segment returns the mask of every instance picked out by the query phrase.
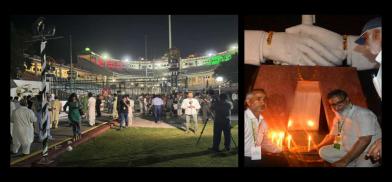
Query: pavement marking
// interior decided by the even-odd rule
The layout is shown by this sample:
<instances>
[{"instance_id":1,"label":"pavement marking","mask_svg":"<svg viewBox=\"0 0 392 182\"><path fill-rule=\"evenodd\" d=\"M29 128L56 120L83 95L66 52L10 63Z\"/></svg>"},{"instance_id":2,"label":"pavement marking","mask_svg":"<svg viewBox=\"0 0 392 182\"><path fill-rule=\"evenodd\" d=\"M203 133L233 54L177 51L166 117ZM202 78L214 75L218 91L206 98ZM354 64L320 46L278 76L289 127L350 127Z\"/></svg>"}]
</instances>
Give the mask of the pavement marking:
<instances>
[{"instance_id":1,"label":"pavement marking","mask_svg":"<svg viewBox=\"0 0 392 182\"><path fill-rule=\"evenodd\" d=\"M42 149L41 149L37 151L32 153L31 154L20 158L13 161L12 160L10 165L13 165L20 162L30 158L42 152ZM60 144L68 141L72 139L72 137L70 137L49 146L48 149L50 149ZM100 124L89 129L82 132L82 134L84 134L88 132L105 124L109 122L104 122Z\"/></svg>"}]
</instances>

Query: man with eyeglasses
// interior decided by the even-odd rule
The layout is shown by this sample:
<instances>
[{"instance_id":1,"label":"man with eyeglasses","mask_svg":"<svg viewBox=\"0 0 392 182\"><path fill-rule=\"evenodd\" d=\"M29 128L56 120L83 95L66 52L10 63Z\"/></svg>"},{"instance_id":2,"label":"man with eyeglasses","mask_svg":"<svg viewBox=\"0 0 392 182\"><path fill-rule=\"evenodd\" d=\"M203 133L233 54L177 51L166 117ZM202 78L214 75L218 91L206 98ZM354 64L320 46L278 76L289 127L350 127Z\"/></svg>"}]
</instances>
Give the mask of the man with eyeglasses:
<instances>
[{"instance_id":1,"label":"man with eyeglasses","mask_svg":"<svg viewBox=\"0 0 392 182\"><path fill-rule=\"evenodd\" d=\"M335 167L374 167L378 165L366 159L366 152L375 141L381 137L381 129L377 121L376 115L368 109L352 104L346 92L339 89L337 89L330 92L327 97L329 104L335 115L333 122L333 126L330 132L323 140L323 141L314 148L318 150L321 158L330 163Z\"/></svg>"},{"instance_id":2,"label":"man with eyeglasses","mask_svg":"<svg viewBox=\"0 0 392 182\"><path fill-rule=\"evenodd\" d=\"M268 163L263 157L263 165L259 162L262 158L262 153L278 153L283 152L277 146L273 144L269 138L267 137L268 131L267 123L265 121L261 113L266 107L266 92L262 89L257 89L246 95L246 102L247 108L245 111L244 118L245 116L244 123L245 129L244 133L245 153L245 159L244 163L246 167L257 166L261 166Z\"/></svg>"}]
</instances>

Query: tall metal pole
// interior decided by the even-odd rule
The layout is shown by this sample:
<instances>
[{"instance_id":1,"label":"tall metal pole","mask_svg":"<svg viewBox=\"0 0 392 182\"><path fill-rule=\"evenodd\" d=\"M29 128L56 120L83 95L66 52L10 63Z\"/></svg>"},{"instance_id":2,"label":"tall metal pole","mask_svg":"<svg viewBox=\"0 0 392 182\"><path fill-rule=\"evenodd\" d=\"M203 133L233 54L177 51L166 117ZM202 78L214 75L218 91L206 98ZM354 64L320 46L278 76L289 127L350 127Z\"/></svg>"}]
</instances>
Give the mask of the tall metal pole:
<instances>
[{"instance_id":1,"label":"tall metal pole","mask_svg":"<svg viewBox=\"0 0 392 182\"><path fill-rule=\"evenodd\" d=\"M73 82L72 84L73 76L73 70L72 55L72 37L70 34L70 72L71 76L70 79L70 83L71 93L73 90Z\"/></svg>"},{"instance_id":2,"label":"tall metal pole","mask_svg":"<svg viewBox=\"0 0 392 182\"><path fill-rule=\"evenodd\" d=\"M147 55L147 35L145 35L145 60L148 60Z\"/></svg>"},{"instance_id":3,"label":"tall metal pole","mask_svg":"<svg viewBox=\"0 0 392 182\"><path fill-rule=\"evenodd\" d=\"M168 18L169 22L168 20L169 24L169 49L173 48L172 47L172 43L171 32L171 15L168 15Z\"/></svg>"}]
</instances>

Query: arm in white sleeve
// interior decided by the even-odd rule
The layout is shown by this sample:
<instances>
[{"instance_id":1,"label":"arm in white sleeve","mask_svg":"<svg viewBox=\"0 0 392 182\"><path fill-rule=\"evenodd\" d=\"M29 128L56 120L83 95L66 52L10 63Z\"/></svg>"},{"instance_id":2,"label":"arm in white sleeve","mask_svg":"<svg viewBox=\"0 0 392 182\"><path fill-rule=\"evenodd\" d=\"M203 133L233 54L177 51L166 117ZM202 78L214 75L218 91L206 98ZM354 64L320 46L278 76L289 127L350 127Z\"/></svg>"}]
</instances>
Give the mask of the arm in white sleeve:
<instances>
[{"instance_id":1,"label":"arm in white sleeve","mask_svg":"<svg viewBox=\"0 0 392 182\"><path fill-rule=\"evenodd\" d=\"M266 32L262 31L246 30L245 31L245 57L245 64L257 65L257 66L261 64L259 63L265 62L265 61L262 50L263 42Z\"/></svg>"}]
</instances>

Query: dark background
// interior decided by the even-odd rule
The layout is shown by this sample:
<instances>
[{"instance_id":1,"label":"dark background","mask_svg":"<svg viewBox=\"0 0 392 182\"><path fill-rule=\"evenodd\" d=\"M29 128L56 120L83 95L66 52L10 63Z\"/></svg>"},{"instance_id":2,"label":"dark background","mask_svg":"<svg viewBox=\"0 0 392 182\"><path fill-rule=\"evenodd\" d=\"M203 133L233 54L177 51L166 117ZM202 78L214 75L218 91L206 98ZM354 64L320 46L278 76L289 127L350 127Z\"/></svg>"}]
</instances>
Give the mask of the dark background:
<instances>
[{"instance_id":1,"label":"dark background","mask_svg":"<svg viewBox=\"0 0 392 182\"><path fill-rule=\"evenodd\" d=\"M169 45L168 36L168 15L163 14L161 15L52 15L12 15L10 20L18 31L31 32L33 23L41 16L46 18L46 24L56 26L56 36L64 36L64 38L47 42L47 55L53 56L56 59L61 59L68 63L69 61L69 35L72 35L73 60L76 60L76 55L82 52L87 46L94 52L101 54L105 52L109 53L110 57L117 59L123 59L124 56L130 56L132 61L145 56L145 37L147 34L147 56L149 59L162 57L168 50ZM206 55L207 51L212 50L219 52L227 50L231 44L237 43L238 27L238 15L175 15L171 15L172 46L180 49L181 56L185 57L192 53L201 56Z\"/></svg>"}]
</instances>

